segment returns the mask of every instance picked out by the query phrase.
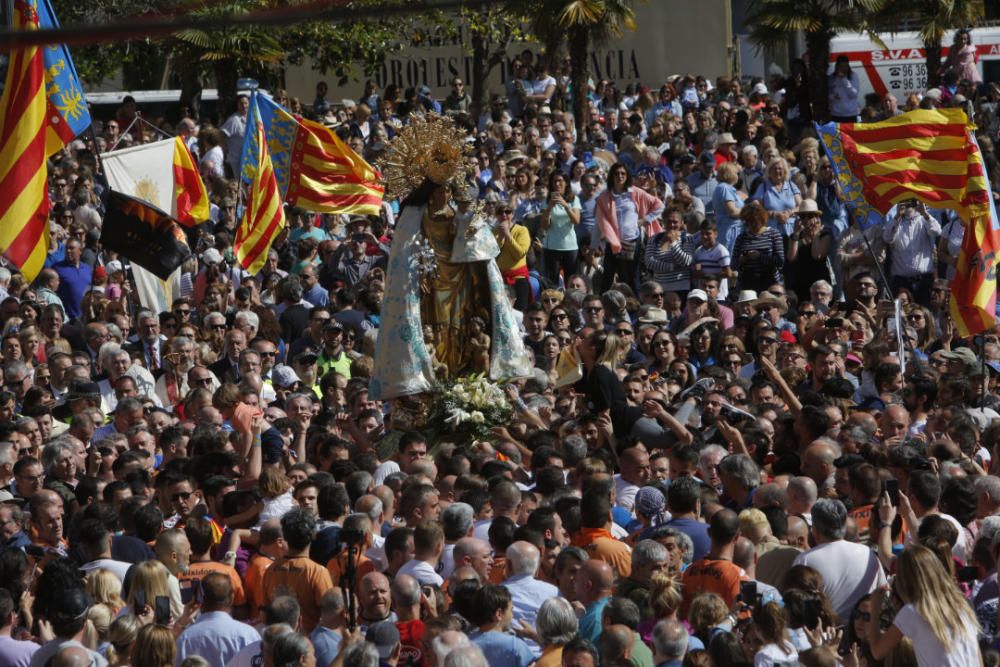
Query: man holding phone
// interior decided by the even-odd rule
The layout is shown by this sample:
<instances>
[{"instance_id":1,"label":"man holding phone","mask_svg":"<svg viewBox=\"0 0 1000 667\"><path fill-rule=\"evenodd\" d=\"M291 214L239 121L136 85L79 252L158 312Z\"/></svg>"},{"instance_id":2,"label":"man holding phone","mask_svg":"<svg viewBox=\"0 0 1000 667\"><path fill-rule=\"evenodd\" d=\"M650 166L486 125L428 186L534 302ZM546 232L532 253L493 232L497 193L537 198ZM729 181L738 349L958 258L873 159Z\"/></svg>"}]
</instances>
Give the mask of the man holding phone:
<instances>
[{"instance_id":1,"label":"man holding phone","mask_svg":"<svg viewBox=\"0 0 1000 667\"><path fill-rule=\"evenodd\" d=\"M936 242L942 231L940 223L932 216L923 202L912 199L897 204L889 213L883 230L882 239L887 245L890 258L890 287L893 291L904 286L913 293L918 303L927 303L930 295L930 288L934 278L934 254Z\"/></svg>"}]
</instances>

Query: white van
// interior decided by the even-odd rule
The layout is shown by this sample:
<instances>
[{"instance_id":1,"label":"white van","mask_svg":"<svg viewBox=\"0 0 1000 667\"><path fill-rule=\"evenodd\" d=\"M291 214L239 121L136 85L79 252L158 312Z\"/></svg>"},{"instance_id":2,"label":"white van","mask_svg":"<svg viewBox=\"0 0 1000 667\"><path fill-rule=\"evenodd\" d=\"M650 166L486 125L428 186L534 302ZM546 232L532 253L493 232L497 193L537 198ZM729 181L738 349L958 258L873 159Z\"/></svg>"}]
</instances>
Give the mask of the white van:
<instances>
[{"instance_id":1,"label":"white van","mask_svg":"<svg viewBox=\"0 0 1000 667\"><path fill-rule=\"evenodd\" d=\"M922 93L927 87L926 61L922 42L916 32L901 32L893 34L880 35L887 49L883 48L873 42L864 34L848 34L840 35L831 40L830 69L839 56L846 55L860 80L859 100L863 100L865 95L875 93L881 96L891 91L901 104L910 93ZM972 42L977 48L979 69L984 81L1000 81L1000 26L972 29ZM942 47L942 58L946 57L953 38L953 31L946 35Z\"/></svg>"}]
</instances>

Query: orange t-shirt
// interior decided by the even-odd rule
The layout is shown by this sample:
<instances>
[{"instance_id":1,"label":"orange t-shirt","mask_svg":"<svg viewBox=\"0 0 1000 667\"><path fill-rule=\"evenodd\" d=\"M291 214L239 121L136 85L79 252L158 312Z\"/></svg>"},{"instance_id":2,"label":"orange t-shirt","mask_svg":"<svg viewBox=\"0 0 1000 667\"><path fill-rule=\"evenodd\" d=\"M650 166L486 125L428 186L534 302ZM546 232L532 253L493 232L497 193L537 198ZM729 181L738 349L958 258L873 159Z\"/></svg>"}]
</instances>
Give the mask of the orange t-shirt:
<instances>
[{"instance_id":1,"label":"orange t-shirt","mask_svg":"<svg viewBox=\"0 0 1000 667\"><path fill-rule=\"evenodd\" d=\"M283 594L293 595L300 604L302 624L305 631L309 634L315 628L320 616L320 604L323 594L333 586L329 571L324 567L305 556L280 558L264 573L263 584L264 595L262 604L269 604L273 598Z\"/></svg>"},{"instance_id":2,"label":"orange t-shirt","mask_svg":"<svg viewBox=\"0 0 1000 667\"><path fill-rule=\"evenodd\" d=\"M849 512L849 517L853 518L856 524L858 533L859 543L868 544L870 540L870 527L871 519L874 509L873 504L868 504L856 507Z\"/></svg>"},{"instance_id":3,"label":"orange t-shirt","mask_svg":"<svg viewBox=\"0 0 1000 667\"><path fill-rule=\"evenodd\" d=\"M493 564L489 576L489 582L495 585L501 585L506 578L505 565L505 556L499 555L494 555Z\"/></svg>"},{"instance_id":4,"label":"orange t-shirt","mask_svg":"<svg viewBox=\"0 0 1000 667\"><path fill-rule=\"evenodd\" d=\"M332 558L328 561L327 566L332 581L335 586L339 586L342 577L347 567L347 556L346 549L342 549L340 554ZM363 577L369 573L378 571L375 562L363 554L355 555L355 584L356 590L360 590L360 583Z\"/></svg>"},{"instance_id":5,"label":"orange t-shirt","mask_svg":"<svg viewBox=\"0 0 1000 667\"><path fill-rule=\"evenodd\" d=\"M255 554L248 563L244 578L244 582L251 619L255 619L264 605L264 599L263 580L265 572L270 568L274 560L261 554Z\"/></svg>"},{"instance_id":6,"label":"orange t-shirt","mask_svg":"<svg viewBox=\"0 0 1000 667\"><path fill-rule=\"evenodd\" d=\"M237 571L233 567L213 561L205 562L192 562L187 572L179 575L179 582L182 588L189 588L194 581L200 581L209 574L216 573L224 574L230 579L233 590L233 604L238 607L247 603L246 595L243 583Z\"/></svg>"},{"instance_id":7,"label":"orange t-shirt","mask_svg":"<svg viewBox=\"0 0 1000 667\"><path fill-rule=\"evenodd\" d=\"M591 557L604 561L613 567L618 574L620 579L627 578L631 575L631 550L627 544L613 537L611 533L604 529L582 528L574 537L572 541L573 545L583 548Z\"/></svg>"},{"instance_id":8,"label":"orange t-shirt","mask_svg":"<svg viewBox=\"0 0 1000 667\"><path fill-rule=\"evenodd\" d=\"M681 616L686 617L691 601L698 595L702 593L714 593L720 596L725 602L727 607L731 608L739 595L741 581L747 579L746 573L741 568L730 561L704 558L691 564L684 573L682 578L683 586L683 595Z\"/></svg>"}]
</instances>

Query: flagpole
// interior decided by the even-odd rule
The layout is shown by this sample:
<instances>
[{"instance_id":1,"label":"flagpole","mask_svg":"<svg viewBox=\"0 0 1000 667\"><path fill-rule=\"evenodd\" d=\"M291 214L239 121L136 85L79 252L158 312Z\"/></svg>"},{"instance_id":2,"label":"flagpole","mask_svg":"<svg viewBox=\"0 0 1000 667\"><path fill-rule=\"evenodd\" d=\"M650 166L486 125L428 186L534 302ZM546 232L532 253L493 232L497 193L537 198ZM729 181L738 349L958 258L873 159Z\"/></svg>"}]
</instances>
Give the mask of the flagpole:
<instances>
[{"instance_id":1,"label":"flagpole","mask_svg":"<svg viewBox=\"0 0 1000 667\"><path fill-rule=\"evenodd\" d=\"M884 273L882 263L880 263L864 231L862 229L861 235L866 247L872 258L878 274L879 279L882 284L882 288L888 300L893 300L893 295L889 286L889 283Z\"/></svg>"}]
</instances>

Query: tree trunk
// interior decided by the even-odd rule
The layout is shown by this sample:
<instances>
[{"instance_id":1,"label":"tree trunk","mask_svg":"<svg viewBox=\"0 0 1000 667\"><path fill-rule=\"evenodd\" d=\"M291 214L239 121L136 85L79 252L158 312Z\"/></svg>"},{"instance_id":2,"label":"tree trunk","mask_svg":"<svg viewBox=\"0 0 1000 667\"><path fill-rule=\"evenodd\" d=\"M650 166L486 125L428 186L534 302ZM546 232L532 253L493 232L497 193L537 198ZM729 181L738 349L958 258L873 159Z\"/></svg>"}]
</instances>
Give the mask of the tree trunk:
<instances>
[{"instance_id":1,"label":"tree trunk","mask_svg":"<svg viewBox=\"0 0 1000 667\"><path fill-rule=\"evenodd\" d=\"M470 31L473 55L472 70L472 96L471 113L473 120L478 119L481 112L486 105L487 82L490 68L487 67L488 47L486 37L477 31Z\"/></svg>"},{"instance_id":2,"label":"tree trunk","mask_svg":"<svg viewBox=\"0 0 1000 667\"><path fill-rule=\"evenodd\" d=\"M194 66L181 66L179 69L181 80L181 95L180 102L181 106L186 106L190 109L192 116L196 120L200 118L201 94L203 89L201 79L201 73L198 67Z\"/></svg>"},{"instance_id":3,"label":"tree trunk","mask_svg":"<svg viewBox=\"0 0 1000 667\"><path fill-rule=\"evenodd\" d=\"M805 36L807 52L809 56L809 79L808 84L813 120L817 122L825 122L829 120L828 77L827 73L829 66L830 44L831 34L826 30L819 32L807 32Z\"/></svg>"},{"instance_id":4,"label":"tree trunk","mask_svg":"<svg viewBox=\"0 0 1000 667\"><path fill-rule=\"evenodd\" d=\"M586 27L576 26L569 29L569 53L571 61L571 78L574 120L578 139L587 136L588 120L588 99L587 95L588 87L590 58L589 60L590 34Z\"/></svg>"},{"instance_id":5,"label":"tree trunk","mask_svg":"<svg viewBox=\"0 0 1000 667\"><path fill-rule=\"evenodd\" d=\"M940 40L935 41L924 44L927 76L926 88L938 87L941 81L940 75L942 62L942 46Z\"/></svg>"},{"instance_id":6,"label":"tree trunk","mask_svg":"<svg viewBox=\"0 0 1000 667\"><path fill-rule=\"evenodd\" d=\"M218 94L217 113L217 121L220 125L226 118L236 110L237 84L238 79L236 61L218 61L213 68L216 80Z\"/></svg>"}]
</instances>

